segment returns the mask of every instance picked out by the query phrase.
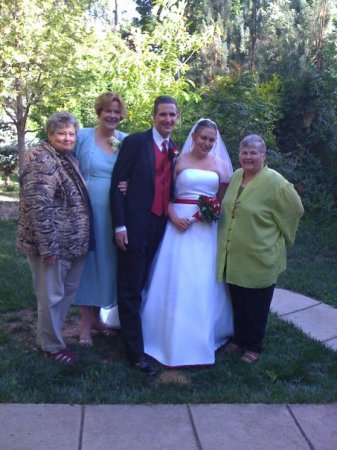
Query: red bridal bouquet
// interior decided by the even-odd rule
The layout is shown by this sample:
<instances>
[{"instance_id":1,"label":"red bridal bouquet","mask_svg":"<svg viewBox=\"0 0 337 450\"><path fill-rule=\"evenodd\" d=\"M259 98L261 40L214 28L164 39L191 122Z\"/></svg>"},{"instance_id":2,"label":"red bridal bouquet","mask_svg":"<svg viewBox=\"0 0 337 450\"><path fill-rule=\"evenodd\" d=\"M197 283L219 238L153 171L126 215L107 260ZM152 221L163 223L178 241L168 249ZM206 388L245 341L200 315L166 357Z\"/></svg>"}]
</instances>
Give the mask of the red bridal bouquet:
<instances>
[{"instance_id":1,"label":"red bridal bouquet","mask_svg":"<svg viewBox=\"0 0 337 450\"><path fill-rule=\"evenodd\" d=\"M192 216L204 222L210 223L219 219L221 214L221 208L217 198L213 197L209 197L204 195L200 195L197 203L199 207L199 211L198 211Z\"/></svg>"}]
</instances>

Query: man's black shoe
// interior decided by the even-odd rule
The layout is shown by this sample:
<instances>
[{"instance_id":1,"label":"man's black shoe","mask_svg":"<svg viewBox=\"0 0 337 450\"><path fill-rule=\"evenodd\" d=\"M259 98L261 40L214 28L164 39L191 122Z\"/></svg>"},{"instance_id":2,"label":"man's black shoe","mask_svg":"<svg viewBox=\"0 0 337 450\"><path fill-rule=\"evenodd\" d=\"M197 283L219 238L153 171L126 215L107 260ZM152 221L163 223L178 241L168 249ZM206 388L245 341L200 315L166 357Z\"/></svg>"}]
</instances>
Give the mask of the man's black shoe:
<instances>
[{"instance_id":1,"label":"man's black shoe","mask_svg":"<svg viewBox=\"0 0 337 450\"><path fill-rule=\"evenodd\" d=\"M141 358L135 362L132 363L132 366L137 369L145 373L150 376L154 376L156 375L156 371L155 370L144 357L142 358Z\"/></svg>"}]
</instances>

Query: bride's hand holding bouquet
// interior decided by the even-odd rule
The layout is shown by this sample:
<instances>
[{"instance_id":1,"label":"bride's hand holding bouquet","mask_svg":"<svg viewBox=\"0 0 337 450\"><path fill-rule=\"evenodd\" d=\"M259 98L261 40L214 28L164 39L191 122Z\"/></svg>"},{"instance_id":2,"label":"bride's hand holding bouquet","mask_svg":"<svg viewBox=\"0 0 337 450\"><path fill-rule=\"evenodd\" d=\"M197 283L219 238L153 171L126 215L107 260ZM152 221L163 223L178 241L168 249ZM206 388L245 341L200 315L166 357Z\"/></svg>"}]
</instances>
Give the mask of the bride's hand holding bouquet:
<instances>
[{"instance_id":1,"label":"bride's hand holding bouquet","mask_svg":"<svg viewBox=\"0 0 337 450\"><path fill-rule=\"evenodd\" d=\"M189 221L199 220L203 222L210 223L219 219L221 214L221 207L217 198L215 197L211 197L204 195L200 195L197 202L199 209L192 217Z\"/></svg>"}]
</instances>

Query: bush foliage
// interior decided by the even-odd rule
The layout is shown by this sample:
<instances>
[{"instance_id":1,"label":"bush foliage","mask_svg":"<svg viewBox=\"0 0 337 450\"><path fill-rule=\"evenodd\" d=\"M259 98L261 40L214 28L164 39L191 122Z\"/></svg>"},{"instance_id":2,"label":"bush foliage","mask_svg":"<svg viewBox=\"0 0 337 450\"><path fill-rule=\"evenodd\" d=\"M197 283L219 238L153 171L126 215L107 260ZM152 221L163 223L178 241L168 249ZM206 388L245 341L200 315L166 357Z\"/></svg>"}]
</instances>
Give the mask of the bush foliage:
<instances>
[{"instance_id":1,"label":"bush foliage","mask_svg":"<svg viewBox=\"0 0 337 450\"><path fill-rule=\"evenodd\" d=\"M5 189L10 189L11 178L15 171L17 167L18 161L18 156L17 145L11 144L0 147L0 173L4 181Z\"/></svg>"}]
</instances>

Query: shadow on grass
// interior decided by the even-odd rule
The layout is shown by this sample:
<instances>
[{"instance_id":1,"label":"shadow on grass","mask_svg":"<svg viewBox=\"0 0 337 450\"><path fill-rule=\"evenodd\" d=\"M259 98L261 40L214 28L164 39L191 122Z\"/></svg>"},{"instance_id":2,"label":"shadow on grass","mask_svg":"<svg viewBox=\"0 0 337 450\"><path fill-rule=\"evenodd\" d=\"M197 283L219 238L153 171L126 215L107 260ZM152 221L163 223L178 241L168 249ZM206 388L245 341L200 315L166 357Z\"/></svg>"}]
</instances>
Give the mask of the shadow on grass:
<instances>
[{"instance_id":1,"label":"shadow on grass","mask_svg":"<svg viewBox=\"0 0 337 450\"><path fill-rule=\"evenodd\" d=\"M109 338L99 335L94 335L94 348L83 348L78 345L78 308L71 307L64 333L67 344L81 359L72 366L63 366L45 358L35 345L36 311L36 301L32 290L30 272L25 259L15 251L16 221L0 221L0 313L0 402L37 403L115 404L168 403L325 403L337 401L337 353L310 339L292 325L286 323L271 315L268 326L264 352L258 364L250 366L240 361L240 355L230 356L220 349L217 353L216 364L209 367L174 369L166 369L155 362L158 372L156 379L150 379L129 367L125 359L124 348L119 334ZM325 270L325 266L336 268L336 257L335 224L328 223L324 225L310 219L305 220L298 236L298 244L291 250L289 270L282 277L283 287L301 292L301 287L305 287L302 292L322 300L329 298L333 304L337 305L335 297L335 269L333 274ZM316 267L313 255L321 261ZM324 290L319 289L324 279Z\"/></svg>"},{"instance_id":2,"label":"shadow on grass","mask_svg":"<svg viewBox=\"0 0 337 450\"><path fill-rule=\"evenodd\" d=\"M1 350L0 369L0 402L37 403L117 404L172 403L327 403L337 401L337 354L305 336L293 326L283 322L271 315L268 327L265 349L258 364L248 365L240 361L240 355L228 355L220 349L217 353L216 364L208 367L176 369L168 369L154 362L159 374L155 379L151 379L129 367L125 360L124 349L119 333L112 337L94 335L94 348L83 348L78 345L77 316L73 315L67 322L65 329L66 340L70 348L79 355L79 361L71 366L64 366L46 359L34 344L35 326L34 313L25 314L11 313L2 318L3 331L0 337Z\"/></svg>"}]
</instances>

